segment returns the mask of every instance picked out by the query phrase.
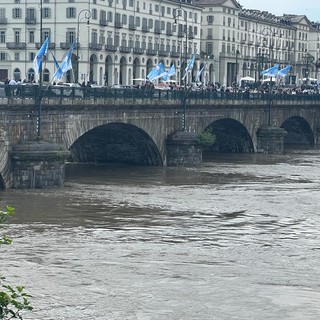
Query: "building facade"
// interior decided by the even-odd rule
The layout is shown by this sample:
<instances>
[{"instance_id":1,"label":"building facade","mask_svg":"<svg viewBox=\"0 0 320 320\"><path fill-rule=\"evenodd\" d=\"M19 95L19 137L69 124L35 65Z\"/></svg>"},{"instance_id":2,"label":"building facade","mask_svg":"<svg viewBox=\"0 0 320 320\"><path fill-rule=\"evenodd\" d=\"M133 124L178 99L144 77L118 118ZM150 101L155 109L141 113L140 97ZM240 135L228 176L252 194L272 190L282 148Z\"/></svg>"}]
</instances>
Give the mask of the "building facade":
<instances>
[{"instance_id":1,"label":"building facade","mask_svg":"<svg viewBox=\"0 0 320 320\"><path fill-rule=\"evenodd\" d=\"M51 82L55 71L53 54L60 63L71 45L75 43L72 58L72 69L67 74L65 81L83 83L88 81L110 86L114 84L131 85L140 79L145 79L149 71L161 61L167 70L174 63L178 74L173 79L180 83L187 63L193 53L197 53L197 59L188 81L195 81L199 70L206 66L200 80L205 83L217 82L230 86L246 75L259 81L261 70L278 63L282 67L292 63L291 81L306 78L318 78L320 52L319 39L320 29L318 24L312 23L304 16L284 15L278 18L271 13L242 8L236 0L196 0L183 2L171 0L3 0L0 4L0 80L7 78L38 80L34 72L33 61L36 54L46 37L50 37L49 51L43 66L43 82Z\"/></svg>"}]
</instances>

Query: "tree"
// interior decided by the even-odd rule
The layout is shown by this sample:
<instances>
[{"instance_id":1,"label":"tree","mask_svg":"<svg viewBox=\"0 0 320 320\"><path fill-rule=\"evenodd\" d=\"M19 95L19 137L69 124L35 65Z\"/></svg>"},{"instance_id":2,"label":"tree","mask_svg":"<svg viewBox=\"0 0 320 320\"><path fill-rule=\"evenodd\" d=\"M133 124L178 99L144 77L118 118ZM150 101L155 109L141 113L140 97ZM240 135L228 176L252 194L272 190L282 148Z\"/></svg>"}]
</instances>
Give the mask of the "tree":
<instances>
[{"instance_id":1,"label":"tree","mask_svg":"<svg viewBox=\"0 0 320 320\"><path fill-rule=\"evenodd\" d=\"M7 320L15 318L18 319L23 319L20 313L23 310L31 310L33 309L28 299L32 296L25 292L23 286L14 286L7 284L5 277L1 276L0 277L0 295L0 320ZM3 223L7 221L8 217L9 217L15 214L15 208L7 206L5 211L0 211L0 228ZM5 235L1 235L0 238L0 245L7 245L12 243L11 239Z\"/></svg>"}]
</instances>

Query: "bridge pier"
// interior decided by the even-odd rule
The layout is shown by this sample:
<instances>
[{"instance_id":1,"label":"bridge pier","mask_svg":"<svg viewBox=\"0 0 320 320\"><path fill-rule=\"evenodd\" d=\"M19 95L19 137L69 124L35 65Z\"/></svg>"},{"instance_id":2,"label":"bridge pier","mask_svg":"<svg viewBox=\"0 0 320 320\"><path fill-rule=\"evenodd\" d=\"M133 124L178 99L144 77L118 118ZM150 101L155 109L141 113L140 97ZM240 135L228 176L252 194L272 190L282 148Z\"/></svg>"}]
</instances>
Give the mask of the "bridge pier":
<instances>
[{"instance_id":1,"label":"bridge pier","mask_svg":"<svg viewBox=\"0 0 320 320\"><path fill-rule=\"evenodd\" d=\"M13 188L21 189L30 188L38 188L63 186L65 177L65 162L69 153L64 146L58 144L41 141L27 141L20 144L14 145L11 152L11 156L13 172Z\"/></svg>"},{"instance_id":2,"label":"bridge pier","mask_svg":"<svg viewBox=\"0 0 320 320\"><path fill-rule=\"evenodd\" d=\"M167 154L167 166L176 167L182 166L191 167L200 166L202 163L202 150L201 146L197 143L197 134L183 131L180 131L166 138Z\"/></svg>"},{"instance_id":3,"label":"bridge pier","mask_svg":"<svg viewBox=\"0 0 320 320\"><path fill-rule=\"evenodd\" d=\"M272 154L283 154L284 150L284 139L287 133L283 128L272 127L270 126L265 126L267 127L262 127L257 130L257 153Z\"/></svg>"}]
</instances>

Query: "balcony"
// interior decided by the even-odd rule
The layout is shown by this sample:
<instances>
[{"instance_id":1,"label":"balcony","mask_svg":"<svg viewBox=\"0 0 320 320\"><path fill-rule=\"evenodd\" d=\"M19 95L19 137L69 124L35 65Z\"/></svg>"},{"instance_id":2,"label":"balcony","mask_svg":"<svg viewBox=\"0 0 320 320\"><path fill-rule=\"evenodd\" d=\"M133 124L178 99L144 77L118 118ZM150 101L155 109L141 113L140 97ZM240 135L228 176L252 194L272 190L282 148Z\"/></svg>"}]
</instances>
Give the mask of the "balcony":
<instances>
[{"instance_id":1,"label":"balcony","mask_svg":"<svg viewBox=\"0 0 320 320\"><path fill-rule=\"evenodd\" d=\"M99 25L102 26L108 26L108 23L106 19L104 18L99 20Z\"/></svg>"},{"instance_id":2,"label":"balcony","mask_svg":"<svg viewBox=\"0 0 320 320\"><path fill-rule=\"evenodd\" d=\"M89 43L89 49L91 50L95 50L97 51L102 49L102 44L96 43Z\"/></svg>"},{"instance_id":3,"label":"balcony","mask_svg":"<svg viewBox=\"0 0 320 320\"><path fill-rule=\"evenodd\" d=\"M157 34L161 34L161 31L159 27L158 27L154 29L154 33Z\"/></svg>"},{"instance_id":4,"label":"balcony","mask_svg":"<svg viewBox=\"0 0 320 320\"><path fill-rule=\"evenodd\" d=\"M146 54L149 55L153 56L157 55L157 50L151 49L146 49Z\"/></svg>"},{"instance_id":5,"label":"balcony","mask_svg":"<svg viewBox=\"0 0 320 320\"><path fill-rule=\"evenodd\" d=\"M116 19L115 24L115 28L119 28L117 29L123 28L123 23L121 21L117 21Z\"/></svg>"},{"instance_id":6,"label":"balcony","mask_svg":"<svg viewBox=\"0 0 320 320\"><path fill-rule=\"evenodd\" d=\"M106 45L105 46L105 50L111 52L116 52L117 50L117 46L108 44Z\"/></svg>"},{"instance_id":7,"label":"balcony","mask_svg":"<svg viewBox=\"0 0 320 320\"><path fill-rule=\"evenodd\" d=\"M181 31L178 31L178 37L182 38L183 37L185 36L185 32Z\"/></svg>"},{"instance_id":8,"label":"balcony","mask_svg":"<svg viewBox=\"0 0 320 320\"><path fill-rule=\"evenodd\" d=\"M36 24L36 22L37 22L35 17L29 17L25 18L25 23L28 24Z\"/></svg>"},{"instance_id":9,"label":"balcony","mask_svg":"<svg viewBox=\"0 0 320 320\"><path fill-rule=\"evenodd\" d=\"M66 50L66 49L70 49L70 48L72 44L71 42L67 42L65 43L60 43L60 48Z\"/></svg>"},{"instance_id":10,"label":"balcony","mask_svg":"<svg viewBox=\"0 0 320 320\"><path fill-rule=\"evenodd\" d=\"M245 39L241 39L240 42L240 44L245 44L246 42L246 40Z\"/></svg>"},{"instance_id":11,"label":"balcony","mask_svg":"<svg viewBox=\"0 0 320 320\"><path fill-rule=\"evenodd\" d=\"M250 40L248 41L248 45L253 45L254 43L254 41Z\"/></svg>"},{"instance_id":12,"label":"balcony","mask_svg":"<svg viewBox=\"0 0 320 320\"><path fill-rule=\"evenodd\" d=\"M171 52L170 53L170 57L177 58L179 58L179 53L177 51L173 51Z\"/></svg>"},{"instance_id":13,"label":"balcony","mask_svg":"<svg viewBox=\"0 0 320 320\"><path fill-rule=\"evenodd\" d=\"M173 31L171 30L167 30L166 33L167 36L172 36L173 35Z\"/></svg>"},{"instance_id":14,"label":"balcony","mask_svg":"<svg viewBox=\"0 0 320 320\"><path fill-rule=\"evenodd\" d=\"M159 56L166 57L168 56L169 52L164 50L159 50L158 53Z\"/></svg>"},{"instance_id":15,"label":"balcony","mask_svg":"<svg viewBox=\"0 0 320 320\"><path fill-rule=\"evenodd\" d=\"M6 45L8 49L12 49L16 50L25 49L26 47L26 43L24 42L17 43L15 42L8 42L10 43L6 43Z\"/></svg>"},{"instance_id":16,"label":"balcony","mask_svg":"<svg viewBox=\"0 0 320 320\"><path fill-rule=\"evenodd\" d=\"M2 25L3 24L7 24L7 18L3 17L0 17L0 24Z\"/></svg>"},{"instance_id":17,"label":"balcony","mask_svg":"<svg viewBox=\"0 0 320 320\"><path fill-rule=\"evenodd\" d=\"M145 49L139 48L133 48L133 53L138 54L144 54Z\"/></svg>"},{"instance_id":18,"label":"balcony","mask_svg":"<svg viewBox=\"0 0 320 320\"><path fill-rule=\"evenodd\" d=\"M207 40L212 40L213 38L213 36L211 35L207 35Z\"/></svg>"},{"instance_id":19,"label":"balcony","mask_svg":"<svg viewBox=\"0 0 320 320\"><path fill-rule=\"evenodd\" d=\"M51 49L55 49L55 43L49 43L49 44L48 48ZM36 43L35 46L37 49L40 49L42 45L41 43Z\"/></svg>"},{"instance_id":20,"label":"balcony","mask_svg":"<svg viewBox=\"0 0 320 320\"><path fill-rule=\"evenodd\" d=\"M121 46L120 45L119 50L120 52L125 53L130 53L131 51L131 47Z\"/></svg>"},{"instance_id":21,"label":"balcony","mask_svg":"<svg viewBox=\"0 0 320 320\"><path fill-rule=\"evenodd\" d=\"M188 39L189 39L191 40L195 38L193 31L192 33L191 31L188 35Z\"/></svg>"}]
</instances>

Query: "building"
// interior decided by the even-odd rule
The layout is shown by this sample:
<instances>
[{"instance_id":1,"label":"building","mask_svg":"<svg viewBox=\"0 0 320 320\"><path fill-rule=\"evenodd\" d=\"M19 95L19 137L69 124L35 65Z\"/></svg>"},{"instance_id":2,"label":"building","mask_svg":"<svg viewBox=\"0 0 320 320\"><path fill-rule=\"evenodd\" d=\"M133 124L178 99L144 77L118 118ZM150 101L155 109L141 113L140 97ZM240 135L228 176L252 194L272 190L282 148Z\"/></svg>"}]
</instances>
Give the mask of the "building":
<instances>
[{"instance_id":1,"label":"building","mask_svg":"<svg viewBox=\"0 0 320 320\"><path fill-rule=\"evenodd\" d=\"M173 63L177 67L176 81L181 82L187 62L193 53L197 52L197 59L188 82L195 81L197 74L201 67L205 66L205 71L201 78L201 82L218 82L230 86L244 76L250 76L259 81L261 70L277 63L282 67L290 63L293 67L291 80L318 77L319 42L320 26L311 22L304 16L283 15L279 17L267 12L242 8L236 0L196 0L183 2L170 0L2 0L0 4L0 80L13 77L17 79L37 80L33 67L34 57L46 37L50 37L49 53L43 66L43 82L51 82L55 69L52 53L60 63L73 42L75 46L72 57L73 69L67 73L66 81L83 83L89 81L104 85L122 84L129 85L146 78L149 71L161 61L167 70Z\"/></svg>"}]
</instances>

